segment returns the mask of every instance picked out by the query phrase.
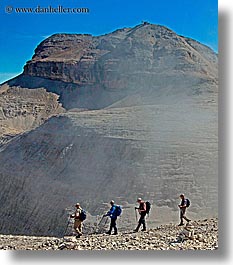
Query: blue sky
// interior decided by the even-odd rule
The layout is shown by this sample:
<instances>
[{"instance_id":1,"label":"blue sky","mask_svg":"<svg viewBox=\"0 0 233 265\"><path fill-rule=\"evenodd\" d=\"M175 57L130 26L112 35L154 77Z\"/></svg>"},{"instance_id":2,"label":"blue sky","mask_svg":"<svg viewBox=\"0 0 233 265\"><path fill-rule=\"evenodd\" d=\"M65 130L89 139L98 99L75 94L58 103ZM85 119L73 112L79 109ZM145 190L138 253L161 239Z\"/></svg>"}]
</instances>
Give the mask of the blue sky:
<instances>
[{"instance_id":1,"label":"blue sky","mask_svg":"<svg viewBox=\"0 0 233 265\"><path fill-rule=\"evenodd\" d=\"M218 5L217 0L131 0L33 0L0 0L0 83L13 77L22 72L24 64L31 58L37 45L45 38L55 33L89 33L95 35L103 34L111 32L118 28L135 26L143 21L147 21L154 24L158 24L166 26L173 30L177 33L197 40L202 43L207 45L217 52L218 48ZM55 7L60 6L67 7L87 7L91 11L87 14L40 14L16 13L14 8L29 7L33 8L50 6ZM13 8L13 12L8 14L5 10L9 6Z\"/></svg>"}]
</instances>

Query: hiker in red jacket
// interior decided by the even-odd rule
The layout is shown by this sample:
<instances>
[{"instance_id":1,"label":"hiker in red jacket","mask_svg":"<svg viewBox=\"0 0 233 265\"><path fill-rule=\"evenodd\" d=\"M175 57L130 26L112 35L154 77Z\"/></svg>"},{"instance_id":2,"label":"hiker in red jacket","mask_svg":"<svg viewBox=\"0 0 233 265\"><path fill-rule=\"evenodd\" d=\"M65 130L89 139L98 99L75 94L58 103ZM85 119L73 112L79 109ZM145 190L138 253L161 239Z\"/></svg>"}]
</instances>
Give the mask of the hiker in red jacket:
<instances>
[{"instance_id":1,"label":"hiker in red jacket","mask_svg":"<svg viewBox=\"0 0 233 265\"><path fill-rule=\"evenodd\" d=\"M135 207L135 210L139 210L138 211L140 215L139 222L138 220L138 225L134 231L134 232L138 232L139 229L142 224L143 226L143 227L142 231L146 231L146 226L145 217L147 212L146 211L146 203L140 198L138 198L137 201L139 203L139 207Z\"/></svg>"}]
</instances>

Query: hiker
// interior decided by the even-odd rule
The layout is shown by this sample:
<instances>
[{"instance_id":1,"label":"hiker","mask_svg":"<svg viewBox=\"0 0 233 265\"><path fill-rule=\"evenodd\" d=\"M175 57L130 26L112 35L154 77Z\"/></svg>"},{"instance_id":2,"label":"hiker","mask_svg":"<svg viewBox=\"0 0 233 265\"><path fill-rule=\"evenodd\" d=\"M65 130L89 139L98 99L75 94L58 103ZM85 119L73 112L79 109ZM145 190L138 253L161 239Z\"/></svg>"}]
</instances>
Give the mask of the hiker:
<instances>
[{"instance_id":1,"label":"hiker","mask_svg":"<svg viewBox=\"0 0 233 265\"><path fill-rule=\"evenodd\" d=\"M83 220L81 218L82 209L79 203L76 203L75 207L76 207L75 213L69 216L72 218L74 218L74 226L73 226L75 231L77 234L77 236L75 237L79 238L82 234L82 224Z\"/></svg>"},{"instance_id":2,"label":"hiker","mask_svg":"<svg viewBox=\"0 0 233 265\"><path fill-rule=\"evenodd\" d=\"M139 229L142 224L143 226L143 227L142 231L146 231L146 226L145 217L147 213L146 207L146 203L140 198L138 198L137 201L138 204L139 202L139 207L135 207L135 210L139 210L138 211L140 215L140 217L138 223L138 224L135 230L132 231L137 232L138 232Z\"/></svg>"},{"instance_id":3,"label":"hiker","mask_svg":"<svg viewBox=\"0 0 233 265\"><path fill-rule=\"evenodd\" d=\"M103 216L105 217L109 216L111 219L110 228L108 232L107 233L107 234L111 235L112 228L113 230L114 228L114 235L117 235L117 225L116 227L117 214L116 207L113 200L112 199L110 203L111 207L110 210Z\"/></svg>"},{"instance_id":4,"label":"hiker","mask_svg":"<svg viewBox=\"0 0 233 265\"><path fill-rule=\"evenodd\" d=\"M184 219L188 222L192 221L191 220L187 218L185 214L186 212L187 207L189 206L188 204L189 200L185 198L184 194L181 194L180 196L181 202L178 206L180 209L180 224L177 226L181 226L184 225L183 219Z\"/></svg>"}]
</instances>

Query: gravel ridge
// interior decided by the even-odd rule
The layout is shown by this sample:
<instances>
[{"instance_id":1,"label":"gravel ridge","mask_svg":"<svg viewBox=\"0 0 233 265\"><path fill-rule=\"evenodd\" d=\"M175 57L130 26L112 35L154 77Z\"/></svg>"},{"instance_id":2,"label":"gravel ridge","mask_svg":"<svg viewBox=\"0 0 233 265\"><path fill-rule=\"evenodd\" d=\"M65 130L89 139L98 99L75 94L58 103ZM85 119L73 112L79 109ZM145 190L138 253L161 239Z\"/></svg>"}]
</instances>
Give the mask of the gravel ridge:
<instances>
[{"instance_id":1,"label":"gravel ridge","mask_svg":"<svg viewBox=\"0 0 233 265\"><path fill-rule=\"evenodd\" d=\"M210 219L196 220L190 222L192 234L191 238L183 238L182 234L185 228L184 226L180 227L176 224L166 224L153 228L152 228L145 232L134 233L130 231L121 232L117 235L98 234L84 235L78 239L74 236L66 236L62 238L52 237L25 236L7 235L0 235L0 249L3 250L218 250L218 218L210 218Z\"/></svg>"}]
</instances>

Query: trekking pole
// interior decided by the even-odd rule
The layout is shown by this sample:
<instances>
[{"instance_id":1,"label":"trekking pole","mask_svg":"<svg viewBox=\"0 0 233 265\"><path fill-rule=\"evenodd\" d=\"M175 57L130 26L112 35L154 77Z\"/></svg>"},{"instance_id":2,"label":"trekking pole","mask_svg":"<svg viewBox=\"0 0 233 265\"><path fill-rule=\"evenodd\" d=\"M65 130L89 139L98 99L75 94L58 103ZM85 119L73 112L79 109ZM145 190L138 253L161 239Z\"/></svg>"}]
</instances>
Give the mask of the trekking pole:
<instances>
[{"instance_id":1,"label":"trekking pole","mask_svg":"<svg viewBox=\"0 0 233 265\"><path fill-rule=\"evenodd\" d=\"M108 220L108 218L106 218L106 219L104 226L105 226ZM106 216L107 217L107 216Z\"/></svg>"},{"instance_id":2,"label":"trekking pole","mask_svg":"<svg viewBox=\"0 0 233 265\"><path fill-rule=\"evenodd\" d=\"M98 222L98 227L100 225L104 217L104 215L103 215L99 223Z\"/></svg>"},{"instance_id":3,"label":"trekking pole","mask_svg":"<svg viewBox=\"0 0 233 265\"><path fill-rule=\"evenodd\" d=\"M107 216L103 215L99 223L98 224L98 233L102 232L103 231L103 227L104 227L107 221L107 217L105 223L103 226L102 224L100 228L100 225L102 222L104 218L105 217Z\"/></svg>"},{"instance_id":4,"label":"trekking pole","mask_svg":"<svg viewBox=\"0 0 233 265\"><path fill-rule=\"evenodd\" d=\"M106 218L105 222L103 226L104 228L108 220L108 218ZM104 215L101 220L102 221L104 217L105 217L109 217ZM101 222L100 221L100 223L101 223Z\"/></svg>"},{"instance_id":5,"label":"trekking pole","mask_svg":"<svg viewBox=\"0 0 233 265\"><path fill-rule=\"evenodd\" d=\"M70 223L70 215L69 217L66 228L63 234L63 238L64 237L66 233Z\"/></svg>"},{"instance_id":6,"label":"trekking pole","mask_svg":"<svg viewBox=\"0 0 233 265\"><path fill-rule=\"evenodd\" d=\"M135 207L135 213L136 221L136 223L138 218L137 217L137 210L136 212L137 209Z\"/></svg>"}]
</instances>

